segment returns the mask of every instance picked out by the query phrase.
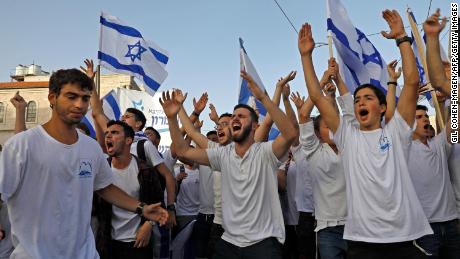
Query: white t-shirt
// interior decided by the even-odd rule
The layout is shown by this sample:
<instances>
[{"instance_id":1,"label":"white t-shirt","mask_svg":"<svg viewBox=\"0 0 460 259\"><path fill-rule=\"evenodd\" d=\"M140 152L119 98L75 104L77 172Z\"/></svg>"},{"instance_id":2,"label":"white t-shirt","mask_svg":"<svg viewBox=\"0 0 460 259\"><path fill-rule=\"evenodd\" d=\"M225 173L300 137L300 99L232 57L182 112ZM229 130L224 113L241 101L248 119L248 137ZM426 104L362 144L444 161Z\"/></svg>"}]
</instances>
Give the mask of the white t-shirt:
<instances>
[{"instance_id":1,"label":"white t-shirt","mask_svg":"<svg viewBox=\"0 0 460 259\"><path fill-rule=\"evenodd\" d=\"M212 169L207 166L199 165L199 202L200 204L199 209L199 213L206 214L214 214L214 203L213 176Z\"/></svg>"},{"instance_id":2,"label":"white t-shirt","mask_svg":"<svg viewBox=\"0 0 460 259\"><path fill-rule=\"evenodd\" d=\"M414 240L425 235L433 233L416 194L408 172L407 160L412 131L410 127L396 110L394 116L385 127L370 131L363 131L353 126L351 121L345 120L341 117L339 126L334 136L334 140L342 156L347 186L347 198L348 212L343 239L376 243L390 243Z\"/></svg>"},{"instance_id":3,"label":"white t-shirt","mask_svg":"<svg viewBox=\"0 0 460 259\"><path fill-rule=\"evenodd\" d=\"M197 215L199 208L200 204L199 193L199 171L196 169L191 170L191 169L185 167L185 173L188 175L182 181L180 185L180 189L177 195L176 208L176 215L180 216L189 215ZM178 166L175 170L175 177L180 173L180 169Z\"/></svg>"},{"instance_id":4,"label":"white t-shirt","mask_svg":"<svg viewBox=\"0 0 460 259\"><path fill-rule=\"evenodd\" d=\"M136 213L122 209L112 204L112 211L113 213L111 222L112 228L112 239L124 242L131 242L135 241L137 231L140 225L141 219ZM139 199L140 186L138 178L139 169L136 161L133 156L130 163L125 169L118 169L112 166L112 170L114 174L114 184L133 198Z\"/></svg>"},{"instance_id":5,"label":"white t-shirt","mask_svg":"<svg viewBox=\"0 0 460 259\"><path fill-rule=\"evenodd\" d=\"M173 158L170 149L169 149L163 154L163 158L165 165L170 171L172 174L174 171L174 167L177 161L177 158Z\"/></svg>"},{"instance_id":6,"label":"white t-shirt","mask_svg":"<svg viewBox=\"0 0 460 259\"><path fill-rule=\"evenodd\" d=\"M207 154L212 169L222 172L221 185L222 196L223 226L225 230L222 239L230 243L240 247L246 247L270 237L275 237L282 243L284 243L285 235L284 223L277 189L277 169L281 163L274 154L272 150L272 141L268 142L254 143L246 152L243 158L239 157L235 151L235 142L222 147L207 149Z\"/></svg>"},{"instance_id":7,"label":"white t-shirt","mask_svg":"<svg viewBox=\"0 0 460 259\"><path fill-rule=\"evenodd\" d=\"M315 208L315 217L317 222L316 232L327 227L332 227L345 224L347 213L347 201L345 176L341 159L327 143L321 143L315 134L313 120L300 125L300 144L310 172L313 179L313 193Z\"/></svg>"},{"instance_id":8,"label":"white t-shirt","mask_svg":"<svg viewBox=\"0 0 460 259\"><path fill-rule=\"evenodd\" d=\"M408 161L409 171L415 190L429 222L442 222L451 220L457 218L457 213L454 194L450 179L447 160L450 154L452 145L447 142L446 132L445 129L432 139L428 141L428 146L417 140L412 140Z\"/></svg>"},{"instance_id":9,"label":"white t-shirt","mask_svg":"<svg viewBox=\"0 0 460 259\"><path fill-rule=\"evenodd\" d=\"M296 168L295 193L295 202L297 207L297 211L302 212L313 213L314 211L313 188L312 177L310 172L308 168L307 162L299 145L296 147L292 147L291 150L295 162Z\"/></svg>"},{"instance_id":10,"label":"white t-shirt","mask_svg":"<svg viewBox=\"0 0 460 259\"><path fill-rule=\"evenodd\" d=\"M155 167L156 166L161 163L164 163L164 160L161 154L158 150L153 144L150 140L146 139L144 143L144 150L146 158L148 164ZM137 147L138 141L136 141L132 143L130 150L131 154L132 154L138 157L137 151Z\"/></svg>"},{"instance_id":11,"label":"white t-shirt","mask_svg":"<svg viewBox=\"0 0 460 259\"><path fill-rule=\"evenodd\" d=\"M93 192L108 186L113 182L113 174L97 142L85 135L78 132L78 141L70 146L59 142L48 134L41 125L14 136L6 142L0 162L0 193L7 203L12 228L13 240L15 248L11 258L99 258L95 248L94 237L90 225Z\"/></svg>"},{"instance_id":12,"label":"white t-shirt","mask_svg":"<svg viewBox=\"0 0 460 259\"><path fill-rule=\"evenodd\" d=\"M448 161L449 167L450 177L455 196L456 203L457 213L458 218L460 219L460 146L459 144L455 144L454 143L453 148Z\"/></svg>"},{"instance_id":13,"label":"white t-shirt","mask_svg":"<svg viewBox=\"0 0 460 259\"><path fill-rule=\"evenodd\" d=\"M217 224L222 225L222 209L221 188L221 172L219 171L214 170L212 171L213 175L213 183L214 205L214 218L213 223ZM208 141L208 148L216 148L222 145L219 144L211 141L210 141Z\"/></svg>"},{"instance_id":14,"label":"white t-shirt","mask_svg":"<svg viewBox=\"0 0 460 259\"><path fill-rule=\"evenodd\" d=\"M280 198L283 215L285 225L297 225L299 217L299 212L298 212L295 200L296 190L296 176L299 172L297 170L296 161L291 161L289 165L288 171L286 177L286 192L280 194ZM281 170L285 173L286 162L279 167L280 171Z\"/></svg>"}]
</instances>

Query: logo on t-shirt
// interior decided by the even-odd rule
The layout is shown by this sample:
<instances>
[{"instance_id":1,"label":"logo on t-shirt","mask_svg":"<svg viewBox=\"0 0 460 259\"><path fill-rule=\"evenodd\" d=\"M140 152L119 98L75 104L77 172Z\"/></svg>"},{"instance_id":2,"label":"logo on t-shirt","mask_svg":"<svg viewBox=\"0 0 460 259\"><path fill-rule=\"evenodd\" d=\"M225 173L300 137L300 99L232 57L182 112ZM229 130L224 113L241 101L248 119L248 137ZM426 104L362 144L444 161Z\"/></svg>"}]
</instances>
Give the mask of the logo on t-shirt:
<instances>
[{"instance_id":1,"label":"logo on t-shirt","mask_svg":"<svg viewBox=\"0 0 460 259\"><path fill-rule=\"evenodd\" d=\"M380 136L379 143L380 152L384 153L384 152L388 151L391 145L389 139L385 136L383 134Z\"/></svg>"},{"instance_id":2,"label":"logo on t-shirt","mask_svg":"<svg viewBox=\"0 0 460 259\"><path fill-rule=\"evenodd\" d=\"M79 173L80 174L78 174L80 178L87 178L92 177L92 167L91 160L87 160L83 159L81 161L80 159Z\"/></svg>"}]
</instances>

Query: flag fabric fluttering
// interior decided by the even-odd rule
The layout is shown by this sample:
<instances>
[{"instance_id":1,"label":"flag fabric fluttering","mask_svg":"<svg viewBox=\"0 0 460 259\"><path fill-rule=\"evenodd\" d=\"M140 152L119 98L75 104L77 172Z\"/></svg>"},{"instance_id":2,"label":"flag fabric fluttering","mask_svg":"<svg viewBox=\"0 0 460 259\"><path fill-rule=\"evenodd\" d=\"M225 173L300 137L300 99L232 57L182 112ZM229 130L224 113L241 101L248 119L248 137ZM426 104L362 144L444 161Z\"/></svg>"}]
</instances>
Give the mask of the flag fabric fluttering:
<instances>
[{"instance_id":1,"label":"flag fabric fluttering","mask_svg":"<svg viewBox=\"0 0 460 259\"><path fill-rule=\"evenodd\" d=\"M102 98L104 114L108 117L109 120L118 120L121 118L121 114L118 95L116 91L112 90L108 93ZM94 138L96 137L94 122L92 116L92 112L90 108L82 120L82 121L88 128L90 132L90 136Z\"/></svg>"},{"instance_id":2,"label":"flag fabric fluttering","mask_svg":"<svg viewBox=\"0 0 460 259\"><path fill-rule=\"evenodd\" d=\"M240 86L238 98L238 104L246 104L252 107L257 109L259 113L259 121L262 121L265 116L267 112L265 108L252 94L247 85L248 82L240 76L240 81L239 86ZM264 86L253 64L249 58L245 49L243 45L243 41L240 37L239 41L240 45L240 70L245 71L251 76L260 88L264 91L266 91ZM278 129L274 125L269 134L269 140L275 139L280 133Z\"/></svg>"},{"instance_id":3,"label":"flag fabric fluttering","mask_svg":"<svg viewBox=\"0 0 460 259\"><path fill-rule=\"evenodd\" d=\"M379 52L363 32L354 26L349 18L345 9L340 0L327 0L327 28L332 34L333 41L337 51L338 55L337 59L341 74L350 92L353 93L358 86L369 83L379 87L386 95L388 78L387 65ZM400 91L398 86L396 93L399 97Z\"/></svg>"},{"instance_id":4,"label":"flag fabric fluttering","mask_svg":"<svg viewBox=\"0 0 460 259\"><path fill-rule=\"evenodd\" d=\"M140 32L136 29L127 25L116 17L102 13L100 20L101 29L100 36L100 48L98 52L98 58L101 65L110 70L118 73L129 74L141 80L144 84L146 92L153 96L168 75L165 66L169 60L169 56L168 52L161 48L156 44L143 38Z\"/></svg>"}]
</instances>

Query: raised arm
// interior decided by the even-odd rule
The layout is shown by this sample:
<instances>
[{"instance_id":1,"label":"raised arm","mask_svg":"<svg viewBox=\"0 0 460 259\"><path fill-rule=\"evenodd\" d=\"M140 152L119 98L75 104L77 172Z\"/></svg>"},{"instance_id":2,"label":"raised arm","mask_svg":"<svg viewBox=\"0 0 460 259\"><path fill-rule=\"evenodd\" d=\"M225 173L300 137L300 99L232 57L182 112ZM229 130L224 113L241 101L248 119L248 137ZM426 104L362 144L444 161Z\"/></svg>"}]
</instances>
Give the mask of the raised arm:
<instances>
[{"instance_id":1,"label":"raised arm","mask_svg":"<svg viewBox=\"0 0 460 259\"><path fill-rule=\"evenodd\" d=\"M335 58L330 58L328 61L328 69L331 73L332 75L331 79L333 80L337 87L339 91L340 96L343 96L349 93L348 87L347 86L343 80L341 76L339 71L339 67L337 63L336 62Z\"/></svg>"},{"instance_id":2,"label":"raised arm","mask_svg":"<svg viewBox=\"0 0 460 259\"><path fill-rule=\"evenodd\" d=\"M267 114L262 122L256 130L254 138L256 142L258 142L267 141L269 133L273 124L273 121L270 115L271 114ZM282 92L283 88L286 84L294 79L296 75L296 71L291 71L287 76L283 78L283 77L279 79L276 85L274 94L272 99L275 104L275 105L279 106Z\"/></svg>"},{"instance_id":3,"label":"raised arm","mask_svg":"<svg viewBox=\"0 0 460 259\"><path fill-rule=\"evenodd\" d=\"M14 134L16 134L26 130L25 115L27 104L27 103L24 99L19 93L19 90L10 100L10 101L13 105L15 108L16 112L15 125Z\"/></svg>"},{"instance_id":4,"label":"raised arm","mask_svg":"<svg viewBox=\"0 0 460 259\"><path fill-rule=\"evenodd\" d=\"M402 66L404 77L404 86L398 101L397 109L399 113L407 123L407 124L412 126L414 122L416 105L418 100L418 94L419 76L414 53L411 47L411 41L404 41L398 45L402 60ZM383 36L388 39L395 39L397 40L407 36L402 19L396 10L386 10L382 12L383 17L387 22L391 30L389 33L382 31Z\"/></svg>"},{"instance_id":5,"label":"raised arm","mask_svg":"<svg viewBox=\"0 0 460 259\"><path fill-rule=\"evenodd\" d=\"M283 103L285 108L285 111L287 116L294 126L295 130L296 138L294 141L293 146L298 146L299 142L298 138L299 136L299 127L295 112L294 111L292 107L289 99L290 93L291 93L289 84L285 84L282 94Z\"/></svg>"},{"instance_id":6,"label":"raised arm","mask_svg":"<svg viewBox=\"0 0 460 259\"><path fill-rule=\"evenodd\" d=\"M443 17L441 21L439 21L440 15L440 11L438 8L435 13L432 15L424 22L423 27L426 37L426 62L427 64L429 77L431 81L431 85L438 90L443 91L446 95L450 96L451 92L451 87L450 80L446 76L443 67L444 67L442 61L440 53L440 46L439 35L441 31L442 31L446 24L446 17Z\"/></svg>"},{"instance_id":7,"label":"raised arm","mask_svg":"<svg viewBox=\"0 0 460 259\"><path fill-rule=\"evenodd\" d=\"M301 98L298 92L297 91L296 95L292 94L291 96L291 100L293 101L296 106L298 115L299 123L299 124L303 124L309 122L311 119L311 113L314 107L313 103L309 97L305 100L305 96Z\"/></svg>"},{"instance_id":8,"label":"raised arm","mask_svg":"<svg viewBox=\"0 0 460 259\"><path fill-rule=\"evenodd\" d=\"M325 121L329 128L335 133L339 125L340 120L339 115L333 106L321 92L321 91L318 79L316 75L312 59L312 53L315 45L312 34L311 27L307 22L302 27L299 33L298 44L299 49L306 83L309 96L314 104L317 106Z\"/></svg>"},{"instance_id":9,"label":"raised arm","mask_svg":"<svg viewBox=\"0 0 460 259\"><path fill-rule=\"evenodd\" d=\"M208 140L205 136L201 134L199 130L197 130L192 121L186 113L185 109L182 104L180 111L179 112L179 118L181 121L183 127L188 136L201 148L207 148L208 144ZM198 117L195 113L195 115L198 120ZM196 113L196 111L193 112Z\"/></svg>"},{"instance_id":10,"label":"raised arm","mask_svg":"<svg viewBox=\"0 0 460 259\"><path fill-rule=\"evenodd\" d=\"M386 97L387 107L385 114L385 123L387 124L393 116L396 108L396 93L397 81L400 76L401 76L402 68L400 67L396 71L397 62L398 64L397 60L393 60L387 65L387 69L389 76L388 88Z\"/></svg>"},{"instance_id":11,"label":"raised arm","mask_svg":"<svg viewBox=\"0 0 460 259\"><path fill-rule=\"evenodd\" d=\"M166 115L168 119L169 128L171 137L174 141L176 152L179 157L183 157L188 160L191 160L203 165L209 165L209 160L205 149L197 148L190 148L184 139L180 131L177 119L177 115L180 110L182 105L186 98L186 95L182 95L182 92L179 90L174 90L171 97L169 92L162 92L162 98L160 98L160 102Z\"/></svg>"},{"instance_id":12,"label":"raised arm","mask_svg":"<svg viewBox=\"0 0 460 259\"><path fill-rule=\"evenodd\" d=\"M282 159L285 155L294 141L296 137L295 129L294 126L284 113L280 109L257 85L254 81L251 76L244 71L241 71L241 76L248 81L248 87L252 93L254 97L258 99L264 106L272 118L274 122L281 134L276 138L272 145L273 152L278 159Z\"/></svg>"}]
</instances>

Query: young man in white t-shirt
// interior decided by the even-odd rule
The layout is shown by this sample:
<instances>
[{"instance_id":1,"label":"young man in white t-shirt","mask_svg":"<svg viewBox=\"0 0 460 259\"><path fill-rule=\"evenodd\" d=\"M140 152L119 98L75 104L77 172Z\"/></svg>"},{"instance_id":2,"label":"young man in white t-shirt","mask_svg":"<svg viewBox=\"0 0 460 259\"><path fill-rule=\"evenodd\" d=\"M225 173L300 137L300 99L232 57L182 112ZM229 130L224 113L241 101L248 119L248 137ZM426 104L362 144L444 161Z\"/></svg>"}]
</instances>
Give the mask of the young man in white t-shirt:
<instances>
[{"instance_id":1,"label":"young man in white t-shirt","mask_svg":"<svg viewBox=\"0 0 460 259\"><path fill-rule=\"evenodd\" d=\"M284 224L277 189L276 170L285 158L290 147L296 137L294 125L288 120L286 115L275 105L246 72L241 72L242 77L248 82L248 86L255 97L260 100L271 116L281 133L274 141L254 143L254 133L258 124L258 117L255 111L249 106L242 104L235 106L230 125L233 142L227 146L207 149L197 148L189 148L182 140L178 140L176 146L178 155L201 164L208 165L222 173L222 201L224 234L216 246L214 258L281 258L281 244L285 238ZM169 92L164 94L161 103L169 122L171 137L177 140L181 137L176 117L185 98L180 92L174 91L171 99Z\"/></svg>"},{"instance_id":2,"label":"young man in white t-shirt","mask_svg":"<svg viewBox=\"0 0 460 259\"><path fill-rule=\"evenodd\" d=\"M15 246L12 258L99 258L95 248L94 237L90 227L90 221L93 192L94 190L107 201L117 206L143 215L148 218L165 223L167 216L166 211L160 208L160 204L148 205L139 202L112 184L113 175L99 145L92 139L76 130L75 126L79 123L87 111L92 90L94 86L90 78L77 69L70 69L56 71L50 78L48 98L52 109L51 119L44 124L18 134L7 141L0 162L0 192L8 207L11 222L13 242Z\"/></svg>"},{"instance_id":3,"label":"young man in white t-shirt","mask_svg":"<svg viewBox=\"0 0 460 259\"><path fill-rule=\"evenodd\" d=\"M407 166L408 147L415 115L415 107L418 97L418 86L419 78L414 55L401 18L396 11L385 10L382 15L389 25L391 32L381 32L387 38L396 40L401 53L404 76L404 87L399 98L397 109L389 122L381 129L381 122L386 110L386 97L379 88L370 84L361 85L354 91L354 112L360 128L355 127L352 121L342 118L320 91L319 83L315 73L312 58L314 44L310 24L304 24L299 34L299 48L310 98L318 108L327 125L334 134L334 140L342 156L346 181L347 203L347 219L344 232L344 239L348 240L348 258L419 258L424 256L423 252L414 244L414 240L432 232L410 179Z\"/></svg>"},{"instance_id":4,"label":"young man in white t-shirt","mask_svg":"<svg viewBox=\"0 0 460 259\"><path fill-rule=\"evenodd\" d=\"M452 149L450 138L450 120L440 134L429 140L430 130L430 122L427 114L428 108L422 105L417 105L416 112L416 127L411 140L408 164L410 174L415 190L430 224L435 234L422 237L417 240L417 244L434 257L451 258L455 258L460 255L460 235L457 229L457 213L454 194L450 178L448 166L448 157L450 156Z\"/></svg>"}]
</instances>

